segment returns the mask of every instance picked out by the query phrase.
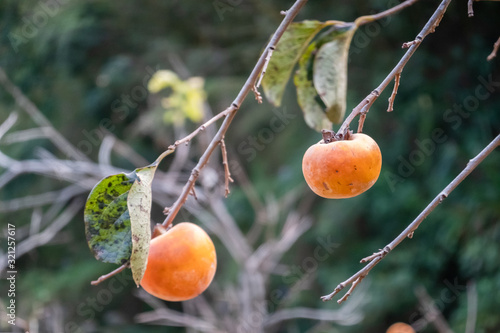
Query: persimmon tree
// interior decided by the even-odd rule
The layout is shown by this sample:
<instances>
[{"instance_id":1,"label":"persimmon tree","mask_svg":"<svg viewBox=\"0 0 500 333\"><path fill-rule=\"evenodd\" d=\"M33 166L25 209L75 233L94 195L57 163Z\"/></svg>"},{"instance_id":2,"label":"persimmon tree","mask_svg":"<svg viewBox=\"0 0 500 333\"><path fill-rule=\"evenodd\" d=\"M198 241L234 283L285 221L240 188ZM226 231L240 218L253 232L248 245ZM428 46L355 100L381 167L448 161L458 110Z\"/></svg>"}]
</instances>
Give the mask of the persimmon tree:
<instances>
[{"instance_id":1,"label":"persimmon tree","mask_svg":"<svg viewBox=\"0 0 500 333\"><path fill-rule=\"evenodd\" d=\"M404 68L430 33L439 33L439 24L445 15L451 0L442 0L415 39L401 42L405 53L379 85L350 112L346 112L348 57L351 42L359 27L395 14L415 4L418 0L407 0L378 14L362 16L350 22L330 20L324 22L312 20L295 22L295 18L308 1L298 0L287 10L282 12L283 20L266 45L242 88L229 106L206 120L193 131L173 142L152 164L136 157L137 168L131 172L110 167L104 168L95 167L56 131L37 109L7 77L0 69L0 82L13 97L48 134L59 149L79 162L64 166L75 167L71 176L59 175L68 179L92 173L92 189L85 205L84 219L86 236L90 249L98 260L119 265L117 269L90 283L96 285L129 268L137 286L141 285L148 263L148 256L152 237L164 237L151 233L151 209L153 201L162 202L165 218L154 230L173 231L182 223L175 224L184 208L201 218L220 219L219 236L233 255L245 263L245 270L257 276L258 282L244 281L250 291L255 283L260 289L271 268L277 266L279 258L311 225L305 216L290 215L278 239L266 243L253 253L232 219L226 215L219 201L204 195L199 198L196 187L215 152L220 152L220 161L224 174L223 196L227 197L236 172L230 167L225 136L247 95L253 94L257 103L270 103L275 106L281 105L286 85L292 80L296 90L297 103L303 111L304 121L309 127L318 132L318 147L324 147L333 141L348 144L366 136L363 132L371 107L386 88L394 82L386 111L405 112L397 109L396 99L399 86L404 84ZM342 303L350 296L372 269L406 238L412 238L421 223L500 143L500 136L496 136L422 211L394 240L378 251L361 260L366 266L346 280L338 284L330 294L320 297L324 301L331 300L345 288L350 288L337 302ZM201 123L204 97L201 78L181 80L175 73L163 70L156 73L149 82L149 90L154 94L169 88L170 95L162 101L166 123L181 124L187 119L197 123ZM208 143L192 169L186 182L174 181L177 191L175 199L171 201L155 198L154 183L171 179L161 174L154 177L161 162L178 154L181 146L193 144L193 139L203 135L208 139ZM214 329L210 322L190 317L179 319L174 312L169 312L148 295L141 294L141 298L156 308L163 309L171 322L189 325L194 328L207 330ZM268 318L268 326L296 315L316 319L326 318L324 313L303 311L278 312ZM381 170L378 158L373 164L367 163L368 167L378 169L356 194L369 190ZM48 168L32 162L30 172L56 175L57 163ZM199 207L187 203L190 196L210 206L211 214L201 213ZM19 164L5 156L0 156L12 166L12 173L0 179L4 183L18 171ZM15 123L17 116L13 113L4 123L1 136ZM197 307L209 317L215 317L201 300ZM315 174L319 162L307 168L308 175L322 177ZM327 180L320 179L317 183L328 191L332 187ZM487 60L494 59L500 43L496 42ZM359 155L355 162L361 167L368 155ZM153 315L140 317L145 323L159 318ZM146 276L148 286L155 283L155 274ZM122 154L136 156L129 150L120 145ZM468 2L468 14L473 15L472 1ZM207 269L210 273L207 285L212 281L214 271ZM357 117L359 121L355 129L352 124ZM96 183L96 168L101 179ZM339 311L337 319L342 320L343 313ZM348 187L356 180L347 180Z\"/></svg>"},{"instance_id":2,"label":"persimmon tree","mask_svg":"<svg viewBox=\"0 0 500 333\"><path fill-rule=\"evenodd\" d=\"M350 123L359 116L357 133L362 133L366 117L371 106L391 81L396 81L389 102L388 111L392 111L404 67L427 36L436 31L451 0L443 0L416 38L401 45L408 50L379 86L375 89L345 117L347 84L347 61L349 46L356 29L362 25L395 13L414 4L416 0L408 0L384 12L374 15L360 17L351 23L338 21L306 21L294 23L294 18L307 1L299 0L289 10L282 12L284 19L270 40L239 94L227 109L217 114L189 135L175 142L152 165L137 169L131 176L122 174L108 177L98 184L89 197L87 204L86 224L89 243L98 259L119 264L125 261L117 272L130 265L138 286L145 270L148 245L150 240L149 221L151 201L150 189L154 171L163 158L174 152L179 145L187 143L207 127L216 123L219 118L223 120L212 140L194 168L178 199L163 211L166 215L162 228L169 228L190 194L195 196L194 185L212 153L219 147L222 151L222 162L225 171L226 195L230 192L229 185L232 180L224 141L226 133L235 115L248 94L253 92L258 103L264 102L259 89L262 83L266 97L276 106L280 105L285 87L297 63L298 67L293 79L297 92L298 102L303 111L305 121L310 127L319 131L330 131L333 124L343 122L339 129L330 136L335 140L351 140ZM478 164L500 144L499 135L485 148L466 167L422 212L396 239L378 252L361 260L368 265L347 280L339 284L332 293L321 298L328 301L345 287L351 285L348 291L338 302L343 302L374 266L407 237L411 238L422 221ZM103 250L104 244L116 244L115 237L123 238L123 232L127 233L127 241L121 242L119 252L115 245ZM110 225L110 238L102 239L102 228ZM121 207L116 214L110 215L107 210L116 203ZM314 164L307 174L313 174L320 164ZM123 222L127 227L125 231L119 231ZM106 259L108 252L112 257L111 261ZM322 183L329 190L326 179ZM101 197L108 198L106 202L100 199ZM323 138L322 144L329 143ZM105 279L101 277L95 284Z\"/></svg>"}]
</instances>

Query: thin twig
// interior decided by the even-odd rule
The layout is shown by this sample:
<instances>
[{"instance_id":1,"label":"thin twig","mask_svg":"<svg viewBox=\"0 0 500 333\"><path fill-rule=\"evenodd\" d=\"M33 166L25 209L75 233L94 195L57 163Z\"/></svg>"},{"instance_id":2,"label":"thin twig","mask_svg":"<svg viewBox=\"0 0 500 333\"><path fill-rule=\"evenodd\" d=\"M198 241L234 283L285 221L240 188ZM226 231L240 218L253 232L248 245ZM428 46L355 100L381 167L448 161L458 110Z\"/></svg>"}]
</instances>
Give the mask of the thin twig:
<instances>
[{"instance_id":1,"label":"thin twig","mask_svg":"<svg viewBox=\"0 0 500 333\"><path fill-rule=\"evenodd\" d=\"M216 121L225 117L233 111L231 107L217 114L203 124L201 125L195 130L184 138L178 140L172 145L168 148L174 150L179 146L182 144L186 144L190 142L193 138L201 132L205 130L207 127L216 122Z\"/></svg>"},{"instance_id":2,"label":"thin twig","mask_svg":"<svg viewBox=\"0 0 500 333\"><path fill-rule=\"evenodd\" d=\"M220 143L222 154L223 165L225 174L225 195L226 199L227 197L230 192L229 186L229 182L233 182L234 181L231 177L227 156L227 151L225 143L224 138L223 138Z\"/></svg>"},{"instance_id":3,"label":"thin twig","mask_svg":"<svg viewBox=\"0 0 500 333\"><path fill-rule=\"evenodd\" d=\"M359 285L366 275L361 275L354 281L349 289L344 295L338 302L339 304L345 301L352 293L355 288Z\"/></svg>"},{"instance_id":4,"label":"thin twig","mask_svg":"<svg viewBox=\"0 0 500 333\"><path fill-rule=\"evenodd\" d=\"M484 159L500 145L500 135L499 135L494 139L475 157L469 161L469 162L459 175L448 184L428 205L417 217L414 221L409 224L405 230L400 233L397 237L382 250L362 260L362 262L369 262L366 266L348 279L337 286L333 292L320 298L324 301L330 300L346 286L355 282L360 277L366 276L373 267L377 264L391 251L407 237L407 236L415 231L426 217L471 173ZM348 292L352 291L353 287Z\"/></svg>"},{"instance_id":5,"label":"thin twig","mask_svg":"<svg viewBox=\"0 0 500 333\"><path fill-rule=\"evenodd\" d=\"M363 125L364 127L364 122L366 118L366 113L362 113L360 116L358 123L358 127L357 131L358 133L362 133Z\"/></svg>"},{"instance_id":6,"label":"thin twig","mask_svg":"<svg viewBox=\"0 0 500 333\"><path fill-rule=\"evenodd\" d=\"M388 107L387 112L392 112L393 110L394 102L398 89L400 82L401 72L400 72L395 75L395 81L392 93L388 100L389 104Z\"/></svg>"},{"instance_id":7,"label":"thin twig","mask_svg":"<svg viewBox=\"0 0 500 333\"><path fill-rule=\"evenodd\" d=\"M437 307L434 301L430 296L427 291L423 286L421 286L415 289L415 293L418 299L421 306L426 311L423 314L426 321L432 323L438 333L453 333L448 323L444 317L441 311Z\"/></svg>"},{"instance_id":8,"label":"thin twig","mask_svg":"<svg viewBox=\"0 0 500 333\"><path fill-rule=\"evenodd\" d=\"M18 258L36 248L44 245L52 241L61 229L65 227L76 215L81 209L83 202L81 199L76 199L71 202L59 215L52 220L51 224L46 227L42 232L32 235L21 241L16 245L16 257ZM3 265L8 264L6 258L0 256L0 272L3 268Z\"/></svg>"},{"instance_id":9,"label":"thin twig","mask_svg":"<svg viewBox=\"0 0 500 333\"><path fill-rule=\"evenodd\" d=\"M285 309L277 311L269 316L265 323L265 327L270 327L284 321L291 320L295 320L298 318L303 318L320 321L326 321L335 322L341 325L350 326L359 323L362 319L358 313L354 313L354 309L350 309L350 311L341 311L344 309L338 310L322 309L299 307Z\"/></svg>"},{"instance_id":10,"label":"thin twig","mask_svg":"<svg viewBox=\"0 0 500 333\"><path fill-rule=\"evenodd\" d=\"M270 47L267 51L267 53L266 60L261 73L257 82L254 88L257 89L260 87L262 80L266 72L268 65L270 61L275 48L274 47Z\"/></svg>"},{"instance_id":11,"label":"thin twig","mask_svg":"<svg viewBox=\"0 0 500 333\"><path fill-rule=\"evenodd\" d=\"M91 285L97 285L107 279L121 272L130 266L129 262L127 260L127 262L111 272L107 274L101 276L96 280L91 282Z\"/></svg>"},{"instance_id":12,"label":"thin twig","mask_svg":"<svg viewBox=\"0 0 500 333\"><path fill-rule=\"evenodd\" d=\"M487 61L491 61L492 59L496 57L498 50L500 46L500 36L497 41L494 44L494 46L492 52L488 55L487 60Z\"/></svg>"},{"instance_id":13,"label":"thin twig","mask_svg":"<svg viewBox=\"0 0 500 333\"><path fill-rule=\"evenodd\" d=\"M191 190L190 196L191 194L195 200L198 200L196 192L194 186L193 186Z\"/></svg>"},{"instance_id":14,"label":"thin twig","mask_svg":"<svg viewBox=\"0 0 500 333\"><path fill-rule=\"evenodd\" d=\"M149 164L148 160L147 160L128 145L117 137L111 132L104 128L101 129L107 137L113 137L113 149L116 153L125 158L135 166L137 167L141 167Z\"/></svg>"},{"instance_id":15,"label":"thin twig","mask_svg":"<svg viewBox=\"0 0 500 333\"><path fill-rule=\"evenodd\" d=\"M111 155L114 144L115 139L114 136L105 136L101 143L98 153L98 163L102 165L111 165Z\"/></svg>"},{"instance_id":16,"label":"thin twig","mask_svg":"<svg viewBox=\"0 0 500 333\"><path fill-rule=\"evenodd\" d=\"M473 17L474 15L473 4L474 0L468 0L468 17Z\"/></svg>"},{"instance_id":17,"label":"thin twig","mask_svg":"<svg viewBox=\"0 0 500 333\"><path fill-rule=\"evenodd\" d=\"M263 101L263 99L261 93L259 92L257 87L255 86L251 89L254 94L255 98L260 105Z\"/></svg>"},{"instance_id":18,"label":"thin twig","mask_svg":"<svg viewBox=\"0 0 500 333\"><path fill-rule=\"evenodd\" d=\"M28 208L38 207L55 202L63 202L69 199L88 191L88 189L80 185L73 184L66 187L61 190L52 191L48 191L40 194L30 195L25 196L4 201L0 201L0 212L10 212Z\"/></svg>"},{"instance_id":19,"label":"thin twig","mask_svg":"<svg viewBox=\"0 0 500 333\"><path fill-rule=\"evenodd\" d=\"M465 333L474 333L476 330L477 313L478 299L476 281L469 281L467 284L467 317Z\"/></svg>"},{"instance_id":20,"label":"thin twig","mask_svg":"<svg viewBox=\"0 0 500 333\"><path fill-rule=\"evenodd\" d=\"M182 206L186 201L191 189L194 185L201 171L207 163L212 153L219 144L227 131L237 111L244 100L254 86L265 65L267 53L263 52L258 61L238 95L226 112L225 118L218 131L192 171L190 176L179 197L170 208L170 212L162 224L166 227L170 225ZM300 10L307 2L307 0L297 0L291 8L286 13L285 17L269 42L266 49L274 48L287 28L292 22Z\"/></svg>"},{"instance_id":21,"label":"thin twig","mask_svg":"<svg viewBox=\"0 0 500 333\"><path fill-rule=\"evenodd\" d=\"M376 89L373 90L362 102L357 105L347 117L337 132L337 135L345 135L351 122L357 115L368 112L373 103L385 89L389 83L393 80L397 73L401 73L404 67L426 36L435 30L442 18L451 0L443 0L439 6L418 35L416 36L415 41L419 41L412 44L394 68Z\"/></svg>"},{"instance_id":22,"label":"thin twig","mask_svg":"<svg viewBox=\"0 0 500 333\"><path fill-rule=\"evenodd\" d=\"M382 12L372 15L368 15L360 17L355 22L357 26L360 26L386 17L394 14L405 8L410 6L417 2L419 0L408 0L391 8Z\"/></svg>"},{"instance_id":23,"label":"thin twig","mask_svg":"<svg viewBox=\"0 0 500 333\"><path fill-rule=\"evenodd\" d=\"M0 66L0 84L4 87L6 91L10 93L18 105L25 110L38 125L45 128L50 129L50 136L48 136L54 144L57 147L68 156L76 160L91 161L88 157L75 147L60 133L56 130L43 114L23 93L15 84L11 82L4 70Z\"/></svg>"},{"instance_id":24,"label":"thin twig","mask_svg":"<svg viewBox=\"0 0 500 333\"><path fill-rule=\"evenodd\" d=\"M214 323L207 321L201 318L171 309L165 306L165 303L141 290L137 291L136 296L154 309L153 311L145 312L139 314L134 317L134 321L140 323L162 322L171 326L181 326L194 329L198 332L214 332L218 331Z\"/></svg>"},{"instance_id":25,"label":"thin twig","mask_svg":"<svg viewBox=\"0 0 500 333\"><path fill-rule=\"evenodd\" d=\"M17 121L18 117L18 114L15 112L11 112L5 121L1 124L0 125L0 141L4 135L14 126Z\"/></svg>"}]
</instances>

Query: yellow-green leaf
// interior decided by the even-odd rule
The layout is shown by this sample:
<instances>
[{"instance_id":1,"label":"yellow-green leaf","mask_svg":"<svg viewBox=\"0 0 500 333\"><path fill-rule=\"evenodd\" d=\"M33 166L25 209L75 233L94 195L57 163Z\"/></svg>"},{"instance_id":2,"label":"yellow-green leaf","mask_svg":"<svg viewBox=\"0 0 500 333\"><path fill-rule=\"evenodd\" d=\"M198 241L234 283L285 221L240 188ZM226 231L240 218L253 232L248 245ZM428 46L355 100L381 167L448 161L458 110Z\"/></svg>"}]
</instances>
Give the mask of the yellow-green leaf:
<instances>
[{"instance_id":1,"label":"yellow-green leaf","mask_svg":"<svg viewBox=\"0 0 500 333\"><path fill-rule=\"evenodd\" d=\"M307 47L318 32L328 25L328 23L313 20L294 23L289 26L276 46L271 59L268 65L267 70L262 82L263 89L266 97L270 102L276 106L280 106L283 94L287 83L290 78L293 69Z\"/></svg>"},{"instance_id":2,"label":"yellow-green leaf","mask_svg":"<svg viewBox=\"0 0 500 333\"><path fill-rule=\"evenodd\" d=\"M152 199L152 193L151 186L158 163L153 164L143 168L136 169L135 171L137 178L130 189L128 196L127 204L130 217L131 230L132 248L130 262L133 278L137 286L139 286L147 266L147 261L151 237L150 218Z\"/></svg>"},{"instance_id":3,"label":"yellow-green leaf","mask_svg":"<svg viewBox=\"0 0 500 333\"><path fill-rule=\"evenodd\" d=\"M313 71L313 78L314 86L320 97L326 106L326 115L331 122L335 123L339 123L344 119L346 108L348 53L351 40L354 33L357 28L355 24L339 24L333 27L334 29L330 35L334 38L320 47L315 57Z\"/></svg>"},{"instance_id":4,"label":"yellow-green leaf","mask_svg":"<svg viewBox=\"0 0 500 333\"><path fill-rule=\"evenodd\" d=\"M331 129L332 125L325 112L325 106L321 100L313 84L312 78L313 74L312 74L314 59L314 54L317 49L317 43L312 43L303 54L299 61L299 66L294 78L294 83L297 89L297 96L298 102L303 112L304 118L307 125L319 132L323 129Z\"/></svg>"},{"instance_id":5,"label":"yellow-green leaf","mask_svg":"<svg viewBox=\"0 0 500 333\"><path fill-rule=\"evenodd\" d=\"M148 90L152 93L156 93L166 88L178 85L181 81L177 75L177 74L169 70L159 70L153 75L148 83Z\"/></svg>"}]
</instances>

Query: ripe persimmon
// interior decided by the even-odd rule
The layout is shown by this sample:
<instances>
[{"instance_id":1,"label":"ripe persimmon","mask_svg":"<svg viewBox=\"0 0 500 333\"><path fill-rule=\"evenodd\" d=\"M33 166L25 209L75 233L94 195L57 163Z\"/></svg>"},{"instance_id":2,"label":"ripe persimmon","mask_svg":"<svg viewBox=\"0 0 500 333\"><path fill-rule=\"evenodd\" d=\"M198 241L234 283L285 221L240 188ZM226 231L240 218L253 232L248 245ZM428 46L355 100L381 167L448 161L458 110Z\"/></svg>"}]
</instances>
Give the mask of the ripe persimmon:
<instances>
[{"instance_id":1,"label":"ripe persimmon","mask_svg":"<svg viewBox=\"0 0 500 333\"><path fill-rule=\"evenodd\" d=\"M318 143L311 146L306 152L303 158L302 167L305 180L313 192L320 196L331 199L348 198L356 196L366 191L375 183L379 176L381 170L382 158L380 150L377 144L370 136L360 133L355 134L350 134L345 140L323 140Z\"/></svg>"},{"instance_id":2,"label":"ripe persimmon","mask_svg":"<svg viewBox=\"0 0 500 333\"><path fill-rule=\"evenodd\" d=\"M194 298L203 292L210 284L216 272L217 261L214 244L208 234L201 227L189 222L181 222L151 240L146 270L140 285L150 294L161 299L169 301L182 301Z\"/></svg>"},{"instance_id":3,"label":"ripe persimmon","mask_svg":"<svg viewBox=\"0 0 500 333\"><path fill-rule=\"evenodd\" d=\"M409 325L405 323L399 322L393 324L387 329L386 333L415 333L415 330Z\"/></svg>"}]
</instances>

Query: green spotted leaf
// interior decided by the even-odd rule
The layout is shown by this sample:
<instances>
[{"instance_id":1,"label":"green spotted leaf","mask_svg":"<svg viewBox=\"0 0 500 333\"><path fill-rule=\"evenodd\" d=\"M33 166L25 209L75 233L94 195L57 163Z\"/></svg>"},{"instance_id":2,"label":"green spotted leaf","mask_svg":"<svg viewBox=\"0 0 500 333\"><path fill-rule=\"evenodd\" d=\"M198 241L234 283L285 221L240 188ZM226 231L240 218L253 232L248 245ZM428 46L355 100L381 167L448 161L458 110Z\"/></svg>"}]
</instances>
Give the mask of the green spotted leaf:
<instances>
[{"instance_id":1,"label":"green spotted leaf","mask_svg":"<svg viewBox=\"0 0 500 333\"><path fill-rule=\"evenodd\" d=\"M150 220L150 216L152 200L152 192L151 187L153 178L158 164L156 162L149 166L135 170L137 178L130 189L127 202L131 223L132 250L130 262L133 278L137 286L139 286L147 266L147 261L151 237Z\"/></svg>"},{"instance_id":2,"label":"green spotted leaf","mask_svg":"<svg viewBox=\"0 0 500 333\"><path fill-rule=\"evenodd\" d=\"M278 43L269 63L264 77L262 83L263 89L266 97L274 106L280 106L282 98L286 85L297 62L309 44L319 31L328 25L328 23L312 20L294 23L289 26Z\"/></svg>"},{"instance_id":3,"label":"green spotted leaf","mask_svg":"<svg viewBox=\"0 0 500 333\"><path fill-rule=\"evenodd\" d=\"M103 179L91 190L85 206L84 218L86 237L90 250L98 260L109 263L122 264L129 261L134 280L138 287L146 269L151 237L150 218L152 199L152 182L156 169L163 158L174 152L174 149L168 149L159 156L155 162L148 166L139 168L128 174L123 173L109 176Z\"/></svg>"},{"instance_id":4,"label":"green spotted leaf","mask_svg":"<svg viewBox=\"0 0 500 333\"><path fill-rule=\"evenodd\" d=\"M355 24L339 24L334 26L331 34L332 40L322 45L317 52L314 60L313 77L313 82L317 92L323 102L326 106L326 115L329 120L334 123L339 123L343 120L346 109L347 81L348 52L352 37L357 27Z\"/></svg>"},{"instance_id":5,"label":"green spotted leaf","mask_svg":"<svg viewBox=\"0 0 500 333\"><path fill-rule=\"evenodd\" d=\"M96 259L108 263L122 264L130 258L132 247L130 221L130 217L127 205L127 200L130 189L137 178L135 172L128 174L123 173L106 177L97 184L90 193L85 206L84 215L85 229L87 241L91 251L94 255Z\"/></svg>"}]
</instances>

